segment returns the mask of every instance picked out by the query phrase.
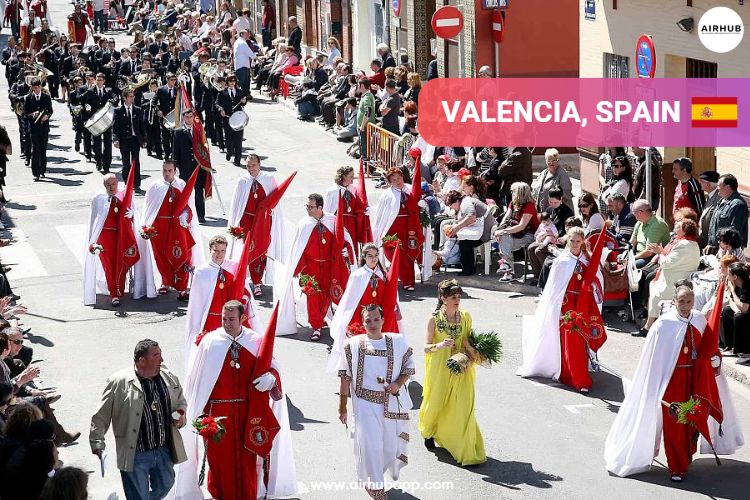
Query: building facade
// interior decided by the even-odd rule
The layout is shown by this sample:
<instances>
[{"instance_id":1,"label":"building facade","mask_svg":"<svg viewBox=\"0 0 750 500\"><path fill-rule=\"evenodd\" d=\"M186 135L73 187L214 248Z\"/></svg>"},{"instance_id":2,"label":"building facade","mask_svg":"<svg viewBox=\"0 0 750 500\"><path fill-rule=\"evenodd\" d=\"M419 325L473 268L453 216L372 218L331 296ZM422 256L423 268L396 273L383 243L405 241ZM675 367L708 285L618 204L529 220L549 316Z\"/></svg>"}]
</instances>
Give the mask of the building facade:
<instances>
[{"instance_id":1,"label":"building facade","mask_svg":"<svg viewBox=\"0 0 750 500\"><path fill-rule=\"evenodd\" d=\"M741 6L737 0L659 0L657 9L652 0L596 0L591 3L584 1L588 8L582 8L578 19L580 36L580 76L595 78L636 78L635 58L636 44L641 35L646 34L652 37L656 52L656 78L750 78L750 39L746 36L737 48L727 53L714 53L705 48L698 36L698 24L702 15L711 8L721 6L731 8L741 16L746 30L750 23L750 6ZM750 194L750 148L671 148L660 148L666 166L662 181L664 192L662 208L671 206L676 181L671 174L671 163L675 158L686 156L692 159L696 175L706 170L715 170L721 173L732 173L738 177L741 192L746 196ZM604 149L581 148L581 181L584 190L594 192L598 191L598 156ZM683 31L676 23L693 19L692 31ZM633 141L631 131L621 130L622 136ZM644 144L621 144L626 147Z\"/></svg>"}]
</instances>

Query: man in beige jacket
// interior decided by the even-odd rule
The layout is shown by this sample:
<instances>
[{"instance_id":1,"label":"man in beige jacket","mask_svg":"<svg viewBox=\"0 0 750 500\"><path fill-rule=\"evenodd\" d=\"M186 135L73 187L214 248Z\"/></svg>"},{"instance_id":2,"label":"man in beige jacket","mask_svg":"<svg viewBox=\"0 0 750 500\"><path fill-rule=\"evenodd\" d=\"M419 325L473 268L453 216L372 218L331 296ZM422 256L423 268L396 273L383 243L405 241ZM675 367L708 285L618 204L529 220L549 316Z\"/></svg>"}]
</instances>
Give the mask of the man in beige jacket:
<instances>
[{"instance_id":1,"label":"man in beige jacket","mask_svg":"<svg viewBox=\"0 0 750 500\"><path fill-rule=\"evenodd\" d=\"M187 460L179 430L186 423L185 411L188 405L177 377L162 366L161 350L155 341L147 339L139 342L135 347L134 366L119 371L109 377L100 403L92 419L89 440L93 453L101 458L105 445L105 435L111 423L115 437L118 468L121 473L126 500L159 500L165 497L174 483L174 465Z\"/></svg>"}]
</instances>

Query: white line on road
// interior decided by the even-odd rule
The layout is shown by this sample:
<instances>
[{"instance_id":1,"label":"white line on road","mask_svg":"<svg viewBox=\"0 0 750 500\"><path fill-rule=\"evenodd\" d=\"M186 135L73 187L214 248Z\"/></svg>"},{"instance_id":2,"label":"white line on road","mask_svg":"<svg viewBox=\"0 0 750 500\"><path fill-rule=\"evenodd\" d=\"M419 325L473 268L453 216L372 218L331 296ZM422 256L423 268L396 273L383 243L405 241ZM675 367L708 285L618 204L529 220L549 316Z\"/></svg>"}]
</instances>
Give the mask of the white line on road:
<instances>
[{"instance_id":1,"label":"white line on road","mask_svg":"<svg viewBox=\"0 0 750 500\"><path fill-rule=\"evenodd\" d=\"M75 257L81 266L83 266L85 241L86 238L87 224L77 224L75 225L70 225L56 226L55 228L66 246Z\"/></svg>"},{"instance_id":2,"label":"white line on road","mask_svg":"<svg viewBox=\"0 0 750 500\"><path fill-rule=\"evenodd\" d=\"M582 404L580 405L564 405L564 408L574 414L581 414L581 412L577 409L580 408L592 408L596 407L592 404Z\"/></svg>"},{"instance_id":3,"label":"white line on road","mask_svg":"<svg viewBox=\"0 0 750 500\"><path fill-rule=\"evenodd\" d=\"M4 264L13 264L13 280L19 279L48 276L48 273L42 264L35 251L33 246L28 242L25 234L21 229L15 228L11 231L16 242L9 246L5 247L0 250L0 258Z\"/></svg>"}]
</instances>

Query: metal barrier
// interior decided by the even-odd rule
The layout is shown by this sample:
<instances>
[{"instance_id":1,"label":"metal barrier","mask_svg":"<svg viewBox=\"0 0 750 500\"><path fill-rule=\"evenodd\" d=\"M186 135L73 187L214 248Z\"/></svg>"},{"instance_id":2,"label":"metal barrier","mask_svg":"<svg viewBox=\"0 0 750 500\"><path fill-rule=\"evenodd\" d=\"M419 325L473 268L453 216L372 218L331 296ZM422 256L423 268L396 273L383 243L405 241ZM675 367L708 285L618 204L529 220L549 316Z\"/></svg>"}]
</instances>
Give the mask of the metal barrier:
<instances>
[{"instance_id":1,"label":"metal barrier","mask_svg":"<svg viewBox=\"0 0 750 500\"><path fill-rule=\"evenodd\" d=\"M394 166L401 166L404 161L404 156L413 143L413 137L407 133L400 137L372 123L368 123L366 131L366 154L363 155L368 177L373 170L380 170L384 172Z\"/></svg>"}]
</instances>

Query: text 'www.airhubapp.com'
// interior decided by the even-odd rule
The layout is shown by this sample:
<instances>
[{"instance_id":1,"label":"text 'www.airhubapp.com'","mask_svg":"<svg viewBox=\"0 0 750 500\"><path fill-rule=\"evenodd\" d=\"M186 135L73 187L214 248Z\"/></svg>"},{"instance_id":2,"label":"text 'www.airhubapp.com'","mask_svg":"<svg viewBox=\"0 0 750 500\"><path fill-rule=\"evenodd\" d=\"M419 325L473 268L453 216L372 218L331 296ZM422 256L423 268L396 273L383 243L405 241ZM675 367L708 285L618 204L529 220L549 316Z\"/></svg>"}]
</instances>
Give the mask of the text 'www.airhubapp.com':
<instances>
[{"instance_id":1,"label":"text 'www.airhubapp.com'","mask_svg":"<svg viewBox=\"0 0 750 500\"><path fill-rule=\"evenodd\" d=\"M322 481L318 482L310 482L310 491L328 491L333 492L340 491L369 489L370 490L400 490L406 492L423 491L454 490L454 485L453 481L435 481L431 482L407 481L387 481L380 483L353 481L348 482L342 481Z\"/></svg>"}]
</instances>

